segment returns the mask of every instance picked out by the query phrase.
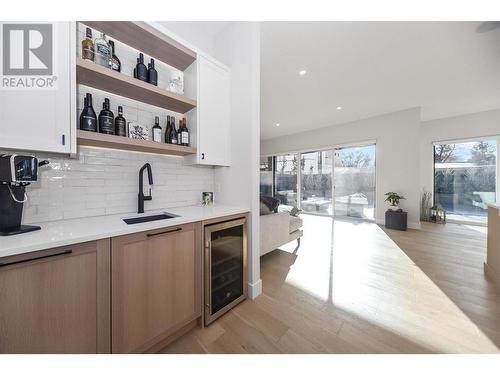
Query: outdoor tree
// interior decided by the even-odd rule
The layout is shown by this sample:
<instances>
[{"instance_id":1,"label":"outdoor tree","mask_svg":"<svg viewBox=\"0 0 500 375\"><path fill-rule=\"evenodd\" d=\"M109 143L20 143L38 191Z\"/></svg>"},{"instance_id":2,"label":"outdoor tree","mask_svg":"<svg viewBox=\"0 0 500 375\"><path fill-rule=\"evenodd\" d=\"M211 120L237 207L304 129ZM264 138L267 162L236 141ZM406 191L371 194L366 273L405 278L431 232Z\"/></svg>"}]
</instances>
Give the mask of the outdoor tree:
<instances>
[{"instance_id":1,"label":"outdoor tree","mask_svg":"<svg viewBox=\"0 0 500 375\"><path fill-rule=\"evenodd\" d=\"M469 162L485 165L494 165L496 161L495 149L490 143L483 141L475 143L471 150L471 156Z\"/></svg>"},{"instance_id":2,"label":"outdoor tree","mask_svg":"<svg viewBox=\"0 0 500 375\"><path fill-rule=\"evenodd\" d=\"M455 153L456 144L445 144L443 145L437 145L436 144L434 153L435 157L435 162L438 163L442 163L455 161L457 159Z\"/></svg>"},{"instance_id":3,"label":"outdoor tree","mask_svg":"<svg viewBox=\"0 0 500 375\"><path fill-rule=\"evenodd\" d=\"M352 152L346 153L345 152L341 153L340 162L340 166L344 167L365 168L369 166L371 159L370 155L359 150L357 150Z\"/></svg>"}]
</instances>

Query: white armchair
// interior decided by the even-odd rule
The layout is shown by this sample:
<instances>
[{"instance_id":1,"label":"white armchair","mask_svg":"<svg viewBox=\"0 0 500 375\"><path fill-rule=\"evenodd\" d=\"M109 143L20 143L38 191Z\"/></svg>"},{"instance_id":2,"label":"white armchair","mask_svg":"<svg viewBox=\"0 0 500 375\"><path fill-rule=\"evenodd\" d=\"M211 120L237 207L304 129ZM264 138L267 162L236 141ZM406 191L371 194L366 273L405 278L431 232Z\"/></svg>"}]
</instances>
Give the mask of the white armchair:
<instances>
[{"instance_id":1,"label":"white armchair","mask_svg":"<svg viewBox=\"0 0 500 375\"><path fill-rule=\"evenodd\" d=\"M282 211L280 212L260 216L260 256L264 255L291 241L297 240L300 246L300 239L303 235L302 226L303 223L301 217L291 216L288 211Z\"/></svg>"}]
</instances>

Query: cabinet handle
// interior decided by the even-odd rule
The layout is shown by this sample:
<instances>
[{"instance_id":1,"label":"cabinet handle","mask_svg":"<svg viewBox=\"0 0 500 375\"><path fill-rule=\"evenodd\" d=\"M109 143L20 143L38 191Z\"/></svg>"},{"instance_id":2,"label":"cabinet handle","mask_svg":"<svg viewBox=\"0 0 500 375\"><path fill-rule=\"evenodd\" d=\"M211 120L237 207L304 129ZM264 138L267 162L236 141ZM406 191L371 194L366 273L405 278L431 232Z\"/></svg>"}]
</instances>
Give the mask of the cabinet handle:
<instances>
[{"instance_id":1,"label":"cabinet handle","mask_svg":"<svg viewBox=\"0 0 500 375\"><path fill-rule=\"evenodd\" d=\"M202 154L202 160L206 159L205 158L205 154L203 152Z\"/></svg>"},{"instance_id":2,"label":"cabinet handle","mask_svg":"<svg viewBox=\"0 0 500 375\"><path fill-rule=\"evenodd\" d=\"M62 145L64 146L66 142L65 141L65 134L62 134Z\"/></svg>"},{"instance_id":3,"label":"cabinet handle","mask_svg":"<svg viewBox=\"0 0 500 375\"><path fill-rule=\"evenodd\" d=\"M180 231L183 229L181 228L176 228L174 229L165 231L156 233L149 233L148 232L147 237L150 237L160 235L171 233L175 232Z\"/></svg>"},{"instance_id":4,"label":"cabinet handle","mask_svg":"<svg viewBox=\"0 0 500 375\"><path fill-rule=\"evenodd\" d=\"M71 254L73 250L63 250L65 251L60 251L52 254L40 256L22 260L10 262L0 263L0 267L8 266L23 263L29 262L42 259L49 258L62 255Z\"/></svg>"}]
</instances>

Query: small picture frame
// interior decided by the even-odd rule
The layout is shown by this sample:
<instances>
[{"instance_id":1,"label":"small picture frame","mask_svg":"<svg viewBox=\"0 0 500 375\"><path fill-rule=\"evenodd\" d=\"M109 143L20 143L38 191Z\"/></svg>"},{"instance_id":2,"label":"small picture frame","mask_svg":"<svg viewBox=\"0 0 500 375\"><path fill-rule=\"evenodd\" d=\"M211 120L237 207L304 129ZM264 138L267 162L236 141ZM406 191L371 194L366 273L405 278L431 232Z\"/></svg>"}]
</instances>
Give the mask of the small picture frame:
<instances>
[{"instance_id":1,"label":"small picture frame","mask_svg":"<svg viewBox=\"0 0 500 375\"><path fill-rule=\"evenodd\" d=\"M145 140L149 140L149 129L145 126L137 122L129 122L128 125L129 134L129 138L136 139Z\"/></svg>"},{"instance_id":2,"label":"small picture frame","mask_svg":"<svg viewBox=\"0 0 500 375\"><path fill-rule=\"evenodd\" d=\"M213 198L214 194L213 192L203 192L202 195L202 205L204 206L208 206L213 204L214 200Z\"/></svg>"}]
</instances>

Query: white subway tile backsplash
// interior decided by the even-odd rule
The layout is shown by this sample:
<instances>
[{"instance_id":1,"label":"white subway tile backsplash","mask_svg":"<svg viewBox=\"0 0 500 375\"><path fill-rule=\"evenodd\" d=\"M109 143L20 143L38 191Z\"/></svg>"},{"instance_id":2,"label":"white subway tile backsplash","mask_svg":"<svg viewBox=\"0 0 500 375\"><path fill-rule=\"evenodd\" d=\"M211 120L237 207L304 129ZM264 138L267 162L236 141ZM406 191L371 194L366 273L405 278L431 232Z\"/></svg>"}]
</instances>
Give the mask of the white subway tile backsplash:
<instances>
[{"instance_id":1,"label":"white subway tile backsplash","mask_svg":"<svg viewBox=\"0 0 500 375\"><path fill-rule=\"evenodd\" d=\"M50 164L39 169L39 180L27 187L28 202L24 204L23 223L32 223L82 217L128 213L137 211L138 173L140 167L147 162L151 163L154 183L152 191L153 200L144 202L146 210L150 210L198 204L201 200L201 192L214 190L214 171L212 167L184 165L182 158L168 156L86 147L80 147L76 158L35 153L38 157L49 160ZM149 193L146 174L144 178L145 193Z\"/></svg>"}]
</instances>

